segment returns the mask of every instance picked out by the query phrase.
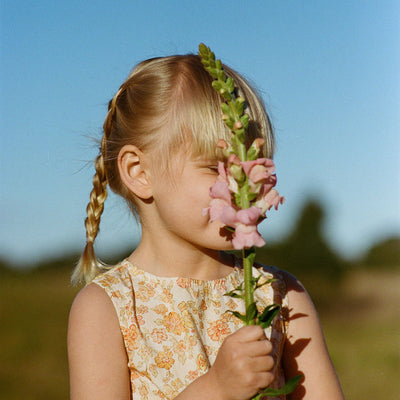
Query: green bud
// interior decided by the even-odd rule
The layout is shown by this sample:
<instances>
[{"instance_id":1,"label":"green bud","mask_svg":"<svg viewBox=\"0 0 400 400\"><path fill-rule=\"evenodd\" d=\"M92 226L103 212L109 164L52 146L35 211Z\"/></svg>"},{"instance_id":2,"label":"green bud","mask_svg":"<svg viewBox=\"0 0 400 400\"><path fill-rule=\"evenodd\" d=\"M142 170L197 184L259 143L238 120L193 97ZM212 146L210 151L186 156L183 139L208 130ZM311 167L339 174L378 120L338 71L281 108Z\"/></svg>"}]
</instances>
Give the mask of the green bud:
<instances>
[{"instance_id":1,"label":"green bud","mask_svg":"<svg viewBox=\"0 0 400 400\"><path fill-rule=\"evenodd\" d=\"M234 90L234 82L232 78L230 76L226 81L226 84L228 87L231 94Z\"/></svg>"},{"instance_id":2,"label":"green bud","mask_svg":"<svg viewBox=\"0 0 400 400\"><path fill-rule=\"evenodd\" d=\"M222 85L220 81L216 80L215 79L212 83L212 86L215 90L220 91L222 89Z\"/></svg>"},{"instance_id":3,"label":"green bud","mask_svg":"<svg viewBox=\"0 0 400 400\"><path fill-rule=\"evenodd\" d=\"M245 129L247 129L249 122L249 116L248 114L244 114L244 115L240 117L240 121L241 121Z\"/></svg>"},{"instance_id":4,"label":"green bud","mask_svg":"<svg viewBox=\"0 0 400 400\"><path fill-rule=\"evenodd\" d=\"M229 106L227 105L229 104L223 103L221 105L222 112L227 115L231 115L231 111Z\"/></svg>"},{"instance_id":5,"label":"green bud","mask_svg":"<svg viewBox=\"0 0 400 400\"><path fill-rule=\"evenodd\" d=\"M236 98L236 100L234 105L235 107L235 109L238 115L241 115L243 112L244 103L242 102L238 102Z\"/></svg>"},{"instance_id":6,"label":"green bud","mask_svg":"<svg viewBox=\"0 0 400 400\"><path fill-rule=\"evenodd\" d=\"M245 175L243 170L241 166L236 164L232 164L229 168L229 170L234 178L239 183L243 182L245 178Z\"/></svg>"}]
</instances>

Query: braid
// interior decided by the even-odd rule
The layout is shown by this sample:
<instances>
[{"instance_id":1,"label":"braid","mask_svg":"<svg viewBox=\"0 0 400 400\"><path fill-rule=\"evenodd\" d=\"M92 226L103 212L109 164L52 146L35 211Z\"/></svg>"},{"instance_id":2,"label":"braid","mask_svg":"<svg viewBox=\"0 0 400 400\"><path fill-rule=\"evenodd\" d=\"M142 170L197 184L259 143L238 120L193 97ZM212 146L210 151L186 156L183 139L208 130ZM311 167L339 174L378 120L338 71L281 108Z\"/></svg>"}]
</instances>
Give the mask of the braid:
<instances>
[{"instance_id":1,"label":"braid","mask_svg":"<svg viewBox=\"0 0 400 400\"><path fill-rule=\"evenodd\" d=\"M110 101L108 107L108 112L103 127L104 134L101 143L100 152L95 161L95 168L96 172L93 178L93 188L90 194L90 200L87 206L87 218L85 219L86 237L86 246L76 267L71 278L71 283L76 284L82 282L88 283L98 274L108 267L97 258L94 251L94 242L99 231L100 220L104 209L104 203L107 197L107 178L105 164L107 157L107 140L113 128L114 118L116 111L116 104L120 95L125 89L125 85L122 85L115 95Z\"/></svg>"},{"instance_id":2,"label":"braid","mask_svg":"<svg viewBox=\"0 0 400 400\"><path fill-rule=\"evenodd\" d=\"M99 230L100 219L104 208L104 203L107 197L107 181L104 164L104 158L102 153L100 153L95 160L95 166L96 172L93 178L93 188L90 194L90 200L87 206L87 217L85 221L86 233L86 246L76 267L71 279L72 283L75 284L82 282L88 283L107 266L97 258L94 251L94 242Z\"/></svg>"}]
</instances>

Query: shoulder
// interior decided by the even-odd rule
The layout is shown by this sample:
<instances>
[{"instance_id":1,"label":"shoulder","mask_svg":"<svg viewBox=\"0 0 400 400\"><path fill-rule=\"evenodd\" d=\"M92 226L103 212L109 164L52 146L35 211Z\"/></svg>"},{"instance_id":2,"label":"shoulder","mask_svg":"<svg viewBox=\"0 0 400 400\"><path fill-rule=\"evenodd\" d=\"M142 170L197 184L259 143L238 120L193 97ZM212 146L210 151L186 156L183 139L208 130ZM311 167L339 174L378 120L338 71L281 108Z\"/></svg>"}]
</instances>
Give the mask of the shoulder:
<instances>
[{"instance_id":1,"label":"shoulder","mask_svg":"<svg viewBox=\"0 0 400 400\"><path fill-rule=\"evenodd\" d=\"M283 279L285 283L287 294L288 299L290 306L290 311L292 319L295 313L306 313L309 318L317 319L319 324L317 312L313 303L306 289L303 285L295 276L288 272L282 270L280 272Z\"/></svg>"},{"instance_id":2,"label":"shoulder","mask_svg":"<svg viewBox=\"0 0 400 400\"><path fill-rule=\"evenodd\" d=\"M302 303L313 304L304 286L295 276L288 272L280 269L274 266L269 266L261 264L257 264L258 271L264 275L274 279L278 283L283 286L285 293L289 300L293 300L296 302L300 301ZM295 304L291 304L291 306L295 306Z\"/></svg>"},{"instance_id":3,"label":"shoulder","mask_svg":"<svg viewBox=\"0 0 400 400\"><path fill-rule=\"evenodd\" d=\"M77 295L74 300L72 304L70 316L71 317L83 319L83 317L91 318L95 317L97 318L104 315L108 312L113 311L113 307L110 298L102 287L95 283L91 283L82 289Z\"/></svg>"},{"instance_id":4,"label":"shoulder","mask_svg":"<svg viewBox=\"0 0 400 400\"><path fill-rule=\"evenodd\" d=\"M71 307L69 322L69 342L82 335L81 339L86 341L89 336L91 341L100 336L107 336L111 334L114 337L120 335L118 319L115 309L111 300L103 288L94 283L91 283L80 291L76 297Z\"/></svg>"},{"instance_id":5,"label":"shoulder","mask_svg":"<svg viewBox=\"0 0 400 400\"><path fill-rule=\"evenodd\" d=\"M303 284L295 276L288 272L283 270L279 270L279 275L283 281L285 286L286 294L288 305L288 328L289 338L298 331L307 330L309 334L314 333L321 331L320 323L317 311L312 300Z\"/></svg>"},{"instance_id":6,"label":"shoulder","mask_svg":"<svg viewBox=\"0 0 400 400\"><path fill-rule=\"evenodd\" d=\"M111 299L102 288L92 282L79 292L74 301L71 308L68 329L68 354L70 370L71 398L100 398L107 393L111 395L111 388L119 393L127 393L127 359L123 340L119 325L118 318Z\"/></svg>"}]
</instances>

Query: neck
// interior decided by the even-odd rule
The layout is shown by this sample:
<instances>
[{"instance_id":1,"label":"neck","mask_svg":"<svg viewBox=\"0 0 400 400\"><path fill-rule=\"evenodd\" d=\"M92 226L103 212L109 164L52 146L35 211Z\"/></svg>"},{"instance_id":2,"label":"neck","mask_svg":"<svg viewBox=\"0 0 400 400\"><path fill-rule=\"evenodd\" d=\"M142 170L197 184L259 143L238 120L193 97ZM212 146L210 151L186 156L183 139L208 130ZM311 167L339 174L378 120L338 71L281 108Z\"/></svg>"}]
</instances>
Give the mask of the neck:
<instances>
[{"instance_id":1,"label":"neck","mask_svg":"<svg viewBox=\"0 0 400 400\"><path fill-rule=\"evenodd\" d=\"M233 264L233 257L227 253L217 250L199 248L187 242L183 241L166 240L153 232L151 234L144 229L141 240L139 245L129 258L129 260L140 268L155 275L167 277L177 277L190 278L204 280L212 280L222 278L231 272Z\"/></svg>"}]
</instances>

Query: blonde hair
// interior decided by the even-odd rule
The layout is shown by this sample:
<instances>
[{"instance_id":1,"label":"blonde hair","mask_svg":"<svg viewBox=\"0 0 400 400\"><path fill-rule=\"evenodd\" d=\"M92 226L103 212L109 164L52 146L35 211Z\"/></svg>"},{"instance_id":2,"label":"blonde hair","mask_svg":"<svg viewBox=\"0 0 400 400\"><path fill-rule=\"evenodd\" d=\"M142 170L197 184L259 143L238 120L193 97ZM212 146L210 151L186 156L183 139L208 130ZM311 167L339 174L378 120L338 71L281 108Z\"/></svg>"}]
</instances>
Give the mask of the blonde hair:
<instances>
[{"instance_id":1,"label":"blonde hair","mask_svg":"<svg viewBox=\"0 0 400 400\"><path fill-rule=\"evenodd\" d=\"M189 144L194 157L202 155L211 159L222 158L215 144L220 139L230 140L231 131L223 124L221 107L222 97L211 87L212 79L203 66L198 55L177 55L167 57L150 59L139 63L109 102L107 115L103 127L103 134L99 153L94 163L96 172L93 178L93 186L87 208L86 229L86 245L72 277L72 283L89 282L107 266L96 258L93 245L99 230L100 220L107 194L107 185L126 200L133 212L137 213L134 197L123 184L119 175L117 161L120 149L127 144L133 144L143 151L156 152L158 160L166 167L171 155L184 144ZM262 100L254 88L238 73L224 65L225 74L233 78L239 95L245 98L249 116L251 121L247 130L247 140L249 145L256 137L262 137L265 141L262 155L272 158L274 148L274 137L271 123Z\"/></svg>"}]
</instances>

